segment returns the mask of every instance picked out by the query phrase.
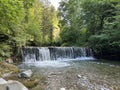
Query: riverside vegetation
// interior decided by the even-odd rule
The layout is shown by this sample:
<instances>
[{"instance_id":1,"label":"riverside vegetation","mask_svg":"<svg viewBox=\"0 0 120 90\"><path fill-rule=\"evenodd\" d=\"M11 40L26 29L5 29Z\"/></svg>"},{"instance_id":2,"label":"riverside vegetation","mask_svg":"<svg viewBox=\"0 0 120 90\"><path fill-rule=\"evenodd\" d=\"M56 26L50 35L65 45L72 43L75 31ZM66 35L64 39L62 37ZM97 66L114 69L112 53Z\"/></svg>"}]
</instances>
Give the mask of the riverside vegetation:
<instances>
[{"instance_id":1,"label":"riverside vegetation","mask_svg":"<svg viewBox=\"0 0 120 90\"><path fill-rule=\"evenodd\" d=\"M120 0L62 0L60 3L59 9L56 11L52 5L50 4L49 0L0 0L0 60L3 60L7 58L11 57L16 60L16 59L20 58L20 53L22 46L84 46L91 47L98 58L113 59L119 59L120 51Z\"/></svg>"}]
</instances>

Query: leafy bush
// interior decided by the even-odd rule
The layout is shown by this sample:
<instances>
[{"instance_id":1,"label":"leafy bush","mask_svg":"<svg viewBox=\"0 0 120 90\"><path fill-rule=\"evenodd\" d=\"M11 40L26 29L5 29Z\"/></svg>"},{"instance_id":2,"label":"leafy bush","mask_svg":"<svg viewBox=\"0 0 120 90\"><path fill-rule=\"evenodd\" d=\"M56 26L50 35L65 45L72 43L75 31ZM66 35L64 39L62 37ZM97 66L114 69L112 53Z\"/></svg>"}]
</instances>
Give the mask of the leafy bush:
<instances>
[{"instance_id":1,"label":"leafy bush","mask_svg":"<svg viewBox=\"0 0 120 90\"><path fill-rule=\"evenodd\" d=\"M11 49L10 46L4 43L2 44L0 44L0 49L1 47L0 52L0 56L2 61L2 58L5 58L10 57L11 53Z\"/></svg>"}]
</instances>

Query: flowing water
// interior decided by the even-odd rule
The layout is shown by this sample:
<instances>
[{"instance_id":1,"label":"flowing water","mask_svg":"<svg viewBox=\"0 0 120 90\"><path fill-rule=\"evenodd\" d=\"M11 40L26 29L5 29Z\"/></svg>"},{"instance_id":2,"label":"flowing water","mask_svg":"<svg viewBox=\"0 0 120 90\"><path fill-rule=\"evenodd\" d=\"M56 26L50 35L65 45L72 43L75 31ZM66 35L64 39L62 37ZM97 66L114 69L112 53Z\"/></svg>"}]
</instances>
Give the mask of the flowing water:
<instances>
[{"instance_id":1,"label":"flowing water","mask_svg":"<svg viewBox=\"0 0 120 90\"><path fill-rule=\"evenodd\" d=\"M47 77L47 84L45 88L45 90L63 90L61 89L65 88L65 90L120 90L120 62L109 61L101 60L95 60L93 57L93 55L91 49L85 48L74 48L71 47L67 48L54 48L50 49L46 48L28 48L24 49L23 54L24 62L21 66L20 64L20 68L25 69L31 69L34 73L34 75L38 76L39 79L39 75L43 75Z\"/></svg>"},{"instance_id":2,"label":"flowing water","mask_svg":"<svg viewBox=\"0 0 120 90\"><path fill-rule=\"evenodd\" d=\"M89 48L72 47L71 47L26 47L28 48L23 48L22 53L22 57L24 61L24 62L29 63L27 62L31 63L30 62L34 63L32 62L43 61L56 61L60 60L58 61L63 60L61 61L66 60L78 60L76 59L81 60L81 59L83 60L90 59L94 59L93 57L92 50Z\"/></svg>"}]
</instances>

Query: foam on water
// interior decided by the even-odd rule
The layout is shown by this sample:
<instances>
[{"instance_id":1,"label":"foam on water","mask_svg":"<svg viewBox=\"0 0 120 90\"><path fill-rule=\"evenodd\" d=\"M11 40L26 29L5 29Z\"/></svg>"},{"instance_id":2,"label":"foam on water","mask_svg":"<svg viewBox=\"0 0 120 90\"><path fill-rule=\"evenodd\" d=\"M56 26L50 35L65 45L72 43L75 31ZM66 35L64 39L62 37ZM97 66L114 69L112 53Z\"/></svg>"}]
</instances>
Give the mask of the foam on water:
<instances>
[{"instance_id":1,"label":"foam on water","mask_svg":"<svg viewBox=\"0 0 120 90\"><path fill-rule=\"evenodd\" d=\"M30 63L31 62L27 63L23 63L28 66L42 67L65 67L70 66L70 64L66 62L56 61L36 61L38 62L34 62Z\"/></svg>"},{"instance_id":2,"label":"foam on water","mask_svg":"<svg viewBox=\"0 0 120 90\"><path fill-rule=\"evenodd\" d=\"M95 58L93 57L79 57L75 59L64 59L66 58L63 59L59 58L56 60L61 61L76 61L83 60L81 61L88 60L95 60Z\"/></svg>"},{"instance_id":3,"label":"foam on water","mask_svg":"<svg viewBox=\"0 0 120 90\"><path fill-rule=\"evenodd\" d=\"M87 60L95 60L95 58L91 57L79 57L81 58L71 59L63 59L59 58L56 60L40 61L30 60L28 61L30 62L24 62L25 65L39 67L65 67L70 66L69 61L74 61Z\"/></svg>"}]
</instances>

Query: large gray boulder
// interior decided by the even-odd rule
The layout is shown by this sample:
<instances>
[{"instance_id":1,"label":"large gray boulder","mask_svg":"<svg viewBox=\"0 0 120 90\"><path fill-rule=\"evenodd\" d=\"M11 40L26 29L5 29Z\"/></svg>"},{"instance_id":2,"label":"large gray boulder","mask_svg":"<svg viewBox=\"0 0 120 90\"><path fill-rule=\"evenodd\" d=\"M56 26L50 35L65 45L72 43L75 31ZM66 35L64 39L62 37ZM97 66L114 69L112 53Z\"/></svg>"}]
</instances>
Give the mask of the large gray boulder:
<instances>
[{"instance_id":1,"label":"large gray boulder","mask_svg":"<svg viewBox=\"0 0 120 90\"><path fill-rule=\"evenodd\" d=\"M3 85L1 84L6 84L8 82L2 78L0 78L0 84ZM1 89L0 88L0 90L1 90Z\"/></svg>"},{"instance_id":2,"label":"large gray boulder","mask_svg":"<svg viewBox=\"0 0 120 90\"><path fill-rule=\"evenodd\" d=\"M17 81L9 80L8 82L4 84L0 84L0 90L30 90L28 89L24 86L24 85Z\"/></svg>"},{"instance_id":3,"label":"large gray boulder","mask_svg":"<svg viewBox=\"0 0 120 90\"><path fill-rule=\"evenodd\" d=\"M23 71L23 72L19 74L19 77L24 78L30 78L32 75L32 71L30 70L25 70L27 71Z\"/></svg>"}]
</instances>

